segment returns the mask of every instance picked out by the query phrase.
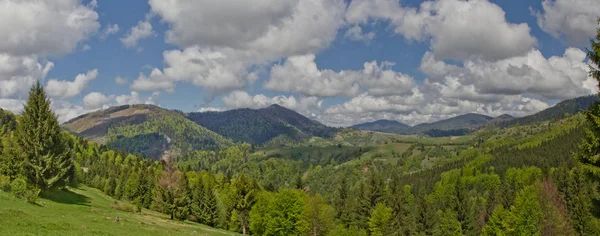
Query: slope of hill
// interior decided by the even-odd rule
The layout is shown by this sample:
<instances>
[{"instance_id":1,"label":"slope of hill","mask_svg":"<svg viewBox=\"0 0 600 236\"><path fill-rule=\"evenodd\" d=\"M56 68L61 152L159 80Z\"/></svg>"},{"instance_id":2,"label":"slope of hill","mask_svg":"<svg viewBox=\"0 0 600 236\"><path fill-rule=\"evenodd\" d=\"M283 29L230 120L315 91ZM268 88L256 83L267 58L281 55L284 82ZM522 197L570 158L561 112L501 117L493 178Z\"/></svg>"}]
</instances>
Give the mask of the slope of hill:
<instances>
[{"instance_id":1,"label":"slope of hill","mask_svg":"<svg viewBox=\"0 0 600 236\"><path fill-rule=\"evenodd\" d=\"M297 140L314 136L321 137L330 137L334 134L336 129L328 127L301 115L296 112L278 105L273 105L266 108L254 110L255 109L238 109L219 112L189 113L187 117L197 124L231 139L237 142L246 142L261 145L271 141L274 139Z\"/></svg>"},{"instance_id":2,"label":"slope of hill","mask_svg":"<svg viewBox=\"0 0 600 236\"><path fill-rule=\"evenodd\" d=\"M391 120L377 120L377 121L359 124L349 127L360 130L373 131L389 133L406 133L411 127L397 121Z\"/></svg>"},{"instance_id":3,"label":"slope of hill","mask_svg":"<svg viewBox=\"0 0 600 236\"><path fill-rule=\"evenodd\" d=\"M451 118L444 120L439 121L432 123L419 124L411 128L411 132L416 133L421 133L426 131L435 129L438 130L446 130L444 131L452 130L456 130L460 129L469 128L476 125L483 124L493 119L493 118L488 116L477 114L471 113L461 115Z\"/></svg>"},{"instance_id":4,"label":"slope of hill","mask_svg":"<svg viewBox=\"0 0 600 236\"><path fill-rule=\"evenodd\" d=\"M111 148L123 150L132 153L138 153L158 159L165 151L175 148L182 151L205 149L215 150L233 145L232 141L222 136L196 124L186 118L183 112L166 110L152 105L128 105L126 106L115 107L81 116L63 124L63 128L76 135L106 145Z\"/></svg>"},{"instance_id":5,"label":"slope of hill","mask_svg":"<svg viewBox=\"0 0 600 236\"><path fill-rule=\"evenodd\" d=\"M499 127L500 126L504 127L516 124L529 124L537 122L564 118L566 114L576 114L587 109L595 102L599 100L599 97L596 95L588 95L590 96L585 96L566 100L561 102L552 107L532 115L513 119L508 121L499 123Z\"/></svg>"},{"instance_id":6,"label":"slope of hill","mask_svg":"<svg viewBox=\"0 0 600 236\"><path fill-rule=\"evenodd\" d=\"M208 235L221 236L237 234L191 222L170 221L167 216L160 213L143 209L142 213L135 213L116 210L110 207L117 201L98 190L83 186L68 192L59 191L44 199L39 199L36 205L27 203L25 200L16 198L11 194L0 191L0 231L0 235L176 235ZM116 217L119 217L119 222L115 221Z\"/></svg>"}]
</instances>

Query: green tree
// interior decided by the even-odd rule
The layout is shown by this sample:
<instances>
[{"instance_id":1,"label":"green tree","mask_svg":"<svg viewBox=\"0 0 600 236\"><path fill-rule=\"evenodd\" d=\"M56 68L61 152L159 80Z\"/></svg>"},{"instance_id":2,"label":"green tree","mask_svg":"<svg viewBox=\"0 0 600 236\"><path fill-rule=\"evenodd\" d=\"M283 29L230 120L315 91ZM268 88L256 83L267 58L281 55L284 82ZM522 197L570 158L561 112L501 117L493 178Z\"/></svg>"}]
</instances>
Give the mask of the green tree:
<instances>
[{"instance_id":1,"label":"green tree","mask_svg":"<svg viewBox=\"0 0 600 236\"><path fill-rule=\"evenodd\" d=\"M19 147L16 142L16 139L14 135L10 135L3 138L0 137L0 175L8 176L12 180L16 179L22 172L23 163L22 158L22 153Z\"/></svg>"},{"instance_id":2,"label":"green tree","mask_svg":"<svg viewBox=\"0 0 600 236\"><path fill-rule=\"evenodd\" d=\"M494 210L487 224L483 227L482 231L482 235L488 236L495 236L508 235L514 231L512 227L513 223L513 216L509 211L505 210L503 206L499 204Z\"/></svg>"},{"instance_id":3,"label":"green tree","mask_svg":"<svg viewBox=\"0 0 600 236\"><path fill-rule=\"evenodd\" d=\"M246 235L247 231L248 223L248 214L256 202L256 193L260 190L258 185L255 181L250 179L247 175L243 174L239 177L240 178L232 180L233 194L235 200L236 198L236 202L233 208L239 212L241 222L243 234Z\"/></svg>"},{"instance_id":4,"label":"green tree","mask_svg":"<svg viewBox=\"0 0 600 236\"><path fill-rule=\"evenodd\" d=\"M22 153L24 164L24 175L28 180L28 182L43 190L66 186L74 177L74 171L71 152L64 137L56 116L50 106L50 101L39 82L30 88L29 97L18 122L16 136L18 144Z\"/></svg>"},{"instance_id":5,"label":"green tree","mask_svg":"<svg viewBox=\"0 0 600 236\"><path fill-rule=\"evenodd\" d=\"M580 152L576 153L575 157L582 165L585 170L593 174L596 178L600 178L600 102L595 102L586 113L588 124L585 137L580 145ZM600 64L600 28L598 28L596 37L592 38L590 41L591 45L590 48L586 48L587 53L590 63L590 70L589 74L597 81L599 82L599 89L600 87L600 70L597 69ZM600 23L600 18L598 20Z\"/></svg>"},{"instance_id":6,"label":"green tree","mask_svg":"<svg viewBox=\"0 0 600 236\"><path fill-rule=\"evenodd\" d=\"M332 229L333 225L334 225L333 220L335 216L335 211L332 206L327 205L326 200L319 194L306 198L305 204L304 214L301 221L302 231L304 235L310 235L315 236L326 235L328 231Z\"/></svg>"},{"instance_id":7,"label":"green tree","mask_svg":"<svg viewBox=\"0 0 600 236\"><path fill-rule=\"evenodd\" d=\"M438 211L438 218L440 219L439 226L439 231L440 235L463 235L463 234L460 221L457 220L458 216L458 214L454 211L450 209L446 209L445 211L439 210Z\"/></svg>"},{"instance_id":8,"label":"green tree","mask_svg":"<svg viewBox=\"0 0 600 236\"><path fill-rule=\"evenodd\" d=\"M392 214L392 209L386 206L382 203L378 203L375 207L368 222L369 228L371 235L376 236L383 236L390 235L393 231L391 226Z\"/></svg>"},{"instance_id":9,"label":"green tree","mask_svg":"<svg viewBox=\"0 0 600 236\"><path fill-rule=\"evenodd\" d=\"M304 199L306 195L303 191L287 189L279 192L270 203L267 215L267 222L265 235L279 236L300 235L301 226L300 223L304 213Z\"/></svg>"},{"instance_id":10,"label":"green tree","mask_svg":"<svg viewBox=\"0 0 600 236\"><path fill-rule=\"evenodd\" d=\"M540 227L541 221L544 216L540 205L538 199L538 189L536 185L530 185L519 192L515 200L515 205L511 207L511 212L514 216L515 221L514 224L515 233L518 235L541 235L541 231Z\"/></svg>"}]
</instances>

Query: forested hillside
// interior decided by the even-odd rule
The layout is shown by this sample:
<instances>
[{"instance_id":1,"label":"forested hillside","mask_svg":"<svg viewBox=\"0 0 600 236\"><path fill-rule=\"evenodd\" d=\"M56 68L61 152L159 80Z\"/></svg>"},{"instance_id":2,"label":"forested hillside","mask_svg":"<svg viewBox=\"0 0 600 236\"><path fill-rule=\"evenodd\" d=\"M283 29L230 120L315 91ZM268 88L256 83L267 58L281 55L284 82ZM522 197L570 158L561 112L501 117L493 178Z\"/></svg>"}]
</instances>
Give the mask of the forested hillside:
<instances>
[{"instance_id":1,"label":"forested hillside","mask_svg":"<svg viewBox=\"0 0 600 236\"><path fill-rule=\"evenodd\" d=\"M38 202L38 195L49 199L57 189L84 184L99 189L123 203L116 202L111 207L125 211L138 212L150 209L164 213L170 220L187 220L235 232L257 235L419 235L598 235L600 231L595 191L597 183L586 175L572 154L591 149L579 145L585 136L588 145L597 146L592 135L596 129L582 113L552 121L481 130L462 138L429 138L395 135L361 137L367 132L343 130L344 135L290 146L257 148L245 143L213 150L179 146L180 155L167 154L159 161L117 150L60 131L41 88L36 87L22 115L16 116L3 112L2 148L0 155L0 189L33 203ZM172 139L187 138L196 131L184 128L171 131L170 127L185 127L187 122L197 125L174 112L159 111L137 125L108 127L108 143L121 136L128 137L157 133L172 134ZM96 121L105 119L106 115L96 114ZM80 119L70 123L85 127ZM592 110L587 117L592 117L598 109ZM42 130L40 136L29 134ZM33 151L47 154L38 157ZM590 126L592 131L584 132Z\"/></svg>"},{"instance_id":2,"label":"forested hillside","mask_svg":"<svg viewBox=\"0 0 600 236\"><path fill-rule=\"evenodd\" d=\"M166 110L152 105L133 105L129 106L114 107L82 116L63 124L63 128L76 135L103 144L108 147L132 153L137 153L157 159L161 157L166 150L173 150L179 153L195 150L216 150L233 145L231 140L200 126L185 118L184 113Z\"/></svg>"},{"instance_id":3,"label":"forested hillside","mask_svg":"<svg viewBox=\"0 0 600 236\"><path fill-rule=\"evenodd\" d=\"M245 142L258 145L262 145L269 142L281 143L292 142L315 136L320 137L332 137L336 130L298 114L299 113L277 105L273 105L266 108L254 110L255 109L239 109L217 112L189 113L188 118L198 124L237 142Z\"/></svg>"},{"instance_id":4,"label":"forested hillside","mask_svg":"<svg viewBox=\"0 0 600 236\"><path fill-rule=\"evenodd\" d=\"M497 125L504 126L519 124L527 124L544 121L556 119L560 119L564 117L568 114L572 115L588 109L595 102L599 100L598 96L594 95L590 95L571 99L560 102L554 106L538 113L528 116L517 118L500 123Z\"/></svg>"}]
</instances>

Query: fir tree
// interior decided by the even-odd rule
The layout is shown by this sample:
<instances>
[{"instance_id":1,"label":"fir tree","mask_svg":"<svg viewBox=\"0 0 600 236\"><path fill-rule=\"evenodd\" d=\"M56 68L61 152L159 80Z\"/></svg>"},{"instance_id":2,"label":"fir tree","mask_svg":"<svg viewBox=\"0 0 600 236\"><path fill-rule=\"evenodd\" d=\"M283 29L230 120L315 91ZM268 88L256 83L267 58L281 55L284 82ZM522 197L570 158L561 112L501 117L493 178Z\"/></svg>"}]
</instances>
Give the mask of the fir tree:
<instances>
[{"instance_id":1,"label":"fir tree","mask_svg":"<svg viewBox=\"0 0 600 236\"><path fill-rule=\"evenodd\" d=\"M594 175L596 178L600 178L600 102L595 102L589 109L586 114L589 125L586 131L586 135L583 141L580 145L580 152L575 154L575 158L581 163L583 168ZM599 82L599 89L600 87L600 71L597 66L600 65L600 28L598 28L596 37L591 39L590 38L591 48L586 48L587 56L590 61L590 75ZM600 24L600 17L598 21Z\"/></svg>"},{"instance_id":2,"label":"fir tree","mask_svg":"<svg viewBox=\"0 0 600 236\"><path fill-rule=\"evenodd\" d=\"M20 122L18 122L16 135L18 144L23 156L23 174L31 184L43 190L46 190L58 187L62 187L69 183L74 177L74 171L71 152L63 135L56 116L50 108L50 101L46 96L45 92L38 81L30 90L29 97L20 118Z\"/></svg>"}]
</instances>

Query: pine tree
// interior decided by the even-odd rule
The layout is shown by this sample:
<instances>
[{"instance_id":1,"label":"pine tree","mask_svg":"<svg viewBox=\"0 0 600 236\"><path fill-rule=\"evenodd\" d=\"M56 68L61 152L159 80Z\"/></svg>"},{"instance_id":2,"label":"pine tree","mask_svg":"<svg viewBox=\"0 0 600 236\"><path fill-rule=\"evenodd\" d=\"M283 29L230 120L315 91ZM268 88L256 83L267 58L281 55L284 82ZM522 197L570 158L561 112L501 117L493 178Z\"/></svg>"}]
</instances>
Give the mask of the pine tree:
<instances>
[{"instance_id":1,"label":"pine tree","mask_svg":"<svg viewBox=\"0 0 600 236\"><path fill-rule=\"evenodd\" d=\"M575 154L575 158L581 163L583 168L594 175L596 178L600 178L600 102L595 102L589 109L586 114L589 125L586 131L586 135L583 141L580 145L580 152ZM600 71L597 66L600 65L600 28L598 28L596 37L590 40L591 48L587 49L587 56L591 62L590 66L590 75L599 82L599 89L600 87ZM598 21L600 24L600 17Z\"/></svg>"},{"instance_id":2,"label":"pine tree","mask_svg":"<svg viewBox=\"0 0 600 236\"><path fill-rule=\"evenodd\" d=\"M50 101L47 97L39 81L30 90L29 97L23 111L17 126L17 142L23 154L23 163L24 175L32 185L44 190L66 186L74 177L74 170L72 160L72 154L63 135L56 116L50 108Z\"/></svg>"},{"instance_id":3,"label":"pine tree","mask_svg":"<svg viewBox=\"0 0 600 236\"><path fill-rule=\"evenodd\" d=\"M393 230L391 226L392 216L392 209L386 206L382 203L378 203L375 207L370 217L368 222L369 228L371 235L376 236L383 236L390 235Z\"/></svg>"}]
</instances>

